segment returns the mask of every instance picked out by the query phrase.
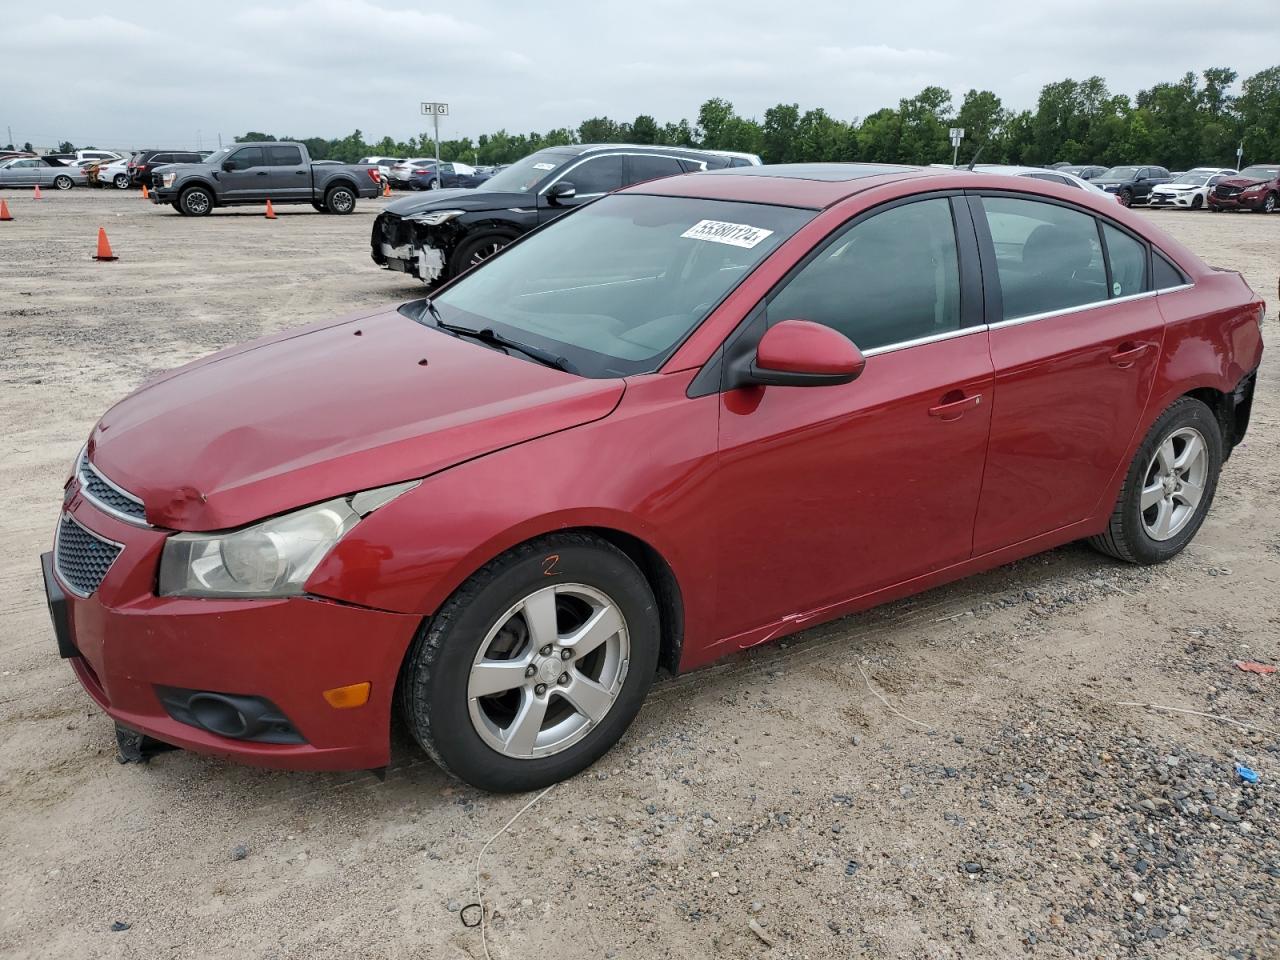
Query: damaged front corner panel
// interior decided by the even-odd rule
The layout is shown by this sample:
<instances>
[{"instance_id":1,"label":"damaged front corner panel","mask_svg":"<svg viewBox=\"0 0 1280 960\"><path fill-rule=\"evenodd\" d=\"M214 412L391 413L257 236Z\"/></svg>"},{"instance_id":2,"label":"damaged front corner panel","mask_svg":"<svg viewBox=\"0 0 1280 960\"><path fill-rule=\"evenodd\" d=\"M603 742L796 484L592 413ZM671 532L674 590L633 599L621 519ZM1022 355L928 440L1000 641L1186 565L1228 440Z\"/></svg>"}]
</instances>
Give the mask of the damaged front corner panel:
<instances>
[{"instance_id":1,"label":"damaged front corner panel","mask_svg":"<svg viewBox=\"0 0 1280 960\"><path fill-rule=\"evenodd\" d=\"M387 262L387 267L416 276L424 282L430 283L440 278L444 272L445 260L443 252L434 246L418 241L395 246L387 243L382 244L381 251Z\"/></svg>"}]
</instances>

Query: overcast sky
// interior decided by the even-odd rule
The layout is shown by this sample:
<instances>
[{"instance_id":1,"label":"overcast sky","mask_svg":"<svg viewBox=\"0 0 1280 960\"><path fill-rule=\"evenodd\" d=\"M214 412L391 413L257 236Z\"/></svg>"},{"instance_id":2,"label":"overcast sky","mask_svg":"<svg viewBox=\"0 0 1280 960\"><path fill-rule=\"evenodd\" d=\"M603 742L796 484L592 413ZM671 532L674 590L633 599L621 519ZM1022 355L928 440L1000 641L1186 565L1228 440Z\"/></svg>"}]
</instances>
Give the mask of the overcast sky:
<instances>
[{"instance_id":1,"label":"overcast sky","mask_svg":"<svg viewBox=\"0 0 1280 960\"><path fill-rule=\"evenodd\" d=\"M5 0L0 18L0 135L46 147L64 139L106 147L211 146L251 129L283 136L342 136L359 127L369 140L388 134L399 139L426 129L418 101L437 98L452 105L441 137L474 135L504 127L516 133L573 125L594 114L625 121L644 111L663 121L694 118L707 97L726 96L747 116L781 101L821 107L842 118L862 116L932 84L947 87L958 102L969 87L993 89L1012 108L1032 107L1043 83L1098 74L1125 94L1209 66L1231 66L1244 77L1280 61L1280 20L1256 5L1229 31L1208 28L1217 8L1200 0L1085 0L1049 5L1016 0L915 0L907 4L881 3L682 0L528 2L472 0L449 4L406 0L222 0L125 3L78 0Z\"/></svg>"}]
</instances>

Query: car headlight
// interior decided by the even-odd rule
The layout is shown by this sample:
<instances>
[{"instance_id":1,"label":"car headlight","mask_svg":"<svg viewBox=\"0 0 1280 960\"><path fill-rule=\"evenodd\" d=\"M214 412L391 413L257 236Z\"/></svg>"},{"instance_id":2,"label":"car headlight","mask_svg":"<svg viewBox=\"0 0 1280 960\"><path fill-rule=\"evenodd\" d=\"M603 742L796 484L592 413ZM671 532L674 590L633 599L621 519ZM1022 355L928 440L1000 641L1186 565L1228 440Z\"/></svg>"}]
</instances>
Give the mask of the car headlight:
<instances>
[{"instance_id":1,"label":"car headlight","mask_svg":"<svg viewBox=\"0 0 1280 960\"><path fill-rule=\"evenodd\" d=\"M160 563L158 591L161 596L260 598L301 595L306 581L324 557L362 518L420 483L416 480L369 490L320 503L236 530L213 533L178 533L166 540Z\"/></svg>"},{"instance_id":2,"label":"car headlight","mask_svg":"<svg viewBox=\"0 0 1280 960\"><path fill-rule=\"evenodd\" d=\"M1265 190L1267 187L1267 183L1259 183L1244 187L1242 192L1249 193L1253 193Z\"/></svg>"},{"instance_id":3,"label":"car headlight","mask_svg":"<svg viewBox=\"0 0 1280 960\"><path fill-rule=\"evenodd\" d=\"M176 173L171 173L162 175L162 185L167 188L172 186L176 179Z\"/></svg>"},{"instance_id":4,"label":"car headlight","mask_svg":"<svg viewBox=\"0 0 1280 960\"><path fill-rule=\"evenodd\" d=\"M432 211L409 217L412 221L426 225L433 226L442 224L459 216L463 215L467 211L459 210L444 210L442 211Z\"/></svg>"}]
</instances>

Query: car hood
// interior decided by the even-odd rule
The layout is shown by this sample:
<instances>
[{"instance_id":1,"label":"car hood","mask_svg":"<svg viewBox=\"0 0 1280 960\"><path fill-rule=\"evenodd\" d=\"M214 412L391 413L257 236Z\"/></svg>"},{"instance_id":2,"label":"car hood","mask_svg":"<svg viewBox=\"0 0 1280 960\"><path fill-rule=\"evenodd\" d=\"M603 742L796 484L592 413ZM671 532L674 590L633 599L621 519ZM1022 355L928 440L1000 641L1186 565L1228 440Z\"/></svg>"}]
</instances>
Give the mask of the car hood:
<instances>
[{"instance_id":1,"label":"car hood","mask_svg":"<svg viewBox=\"0 0 1280 960\"><path fill-rule=\"evenodd\" d=\"M1224 179L1220 184L1245 188L1262 185L1270 181L1263 179L1237 177Z\"/></svg>"},{"instance_id":2,"label":"car hood","mask_svg":"<svg viewBox=\"0 0 1280 960\"><path fill-rule=\"evenodd\" d=\"M395 200L384 208L387 212L404 217L435 209L460 209L468 211L476 211L535 206L536 197L529 193L513 193L488 191L472 188L435 189Z\"/></svg>"},{"instance_id":3,"label":"car hood","mask_svg":"<svg viewBox=\"0 0 1280 960\"><path fill-rule=\"evenodd\" d=\"M110 480L142 499L148 523L165 528L200 531L231 528L296 507L368 488L419 478L481 455L608 416L622 397L625 381L582 378L430 329L390 307L378 313L316 325L222 351L151 380L107 412L90 435L89 459Z\"/></svg>"}]
</instances>

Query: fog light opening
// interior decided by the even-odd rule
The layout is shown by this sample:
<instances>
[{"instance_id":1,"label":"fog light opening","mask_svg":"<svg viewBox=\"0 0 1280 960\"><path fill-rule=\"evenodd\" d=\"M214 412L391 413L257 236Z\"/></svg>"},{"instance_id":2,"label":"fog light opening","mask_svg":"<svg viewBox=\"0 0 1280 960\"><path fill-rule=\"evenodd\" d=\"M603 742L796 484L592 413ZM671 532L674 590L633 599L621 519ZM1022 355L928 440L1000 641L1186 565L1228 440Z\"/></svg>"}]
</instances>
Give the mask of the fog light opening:
<instances>
[{"instance_id":1,"label":"fog light opening","mask_svg":"<svg viewBox=\"0 0 1280 960\"><path fill-rule=\"evenodd\" d=\"M206 729L220 735L235 738L243 737L248 731L249 721L241 711L229 699L211 694L198 694L190 698L188 708L199 724Z\"/></svg>"}]
</instances>

